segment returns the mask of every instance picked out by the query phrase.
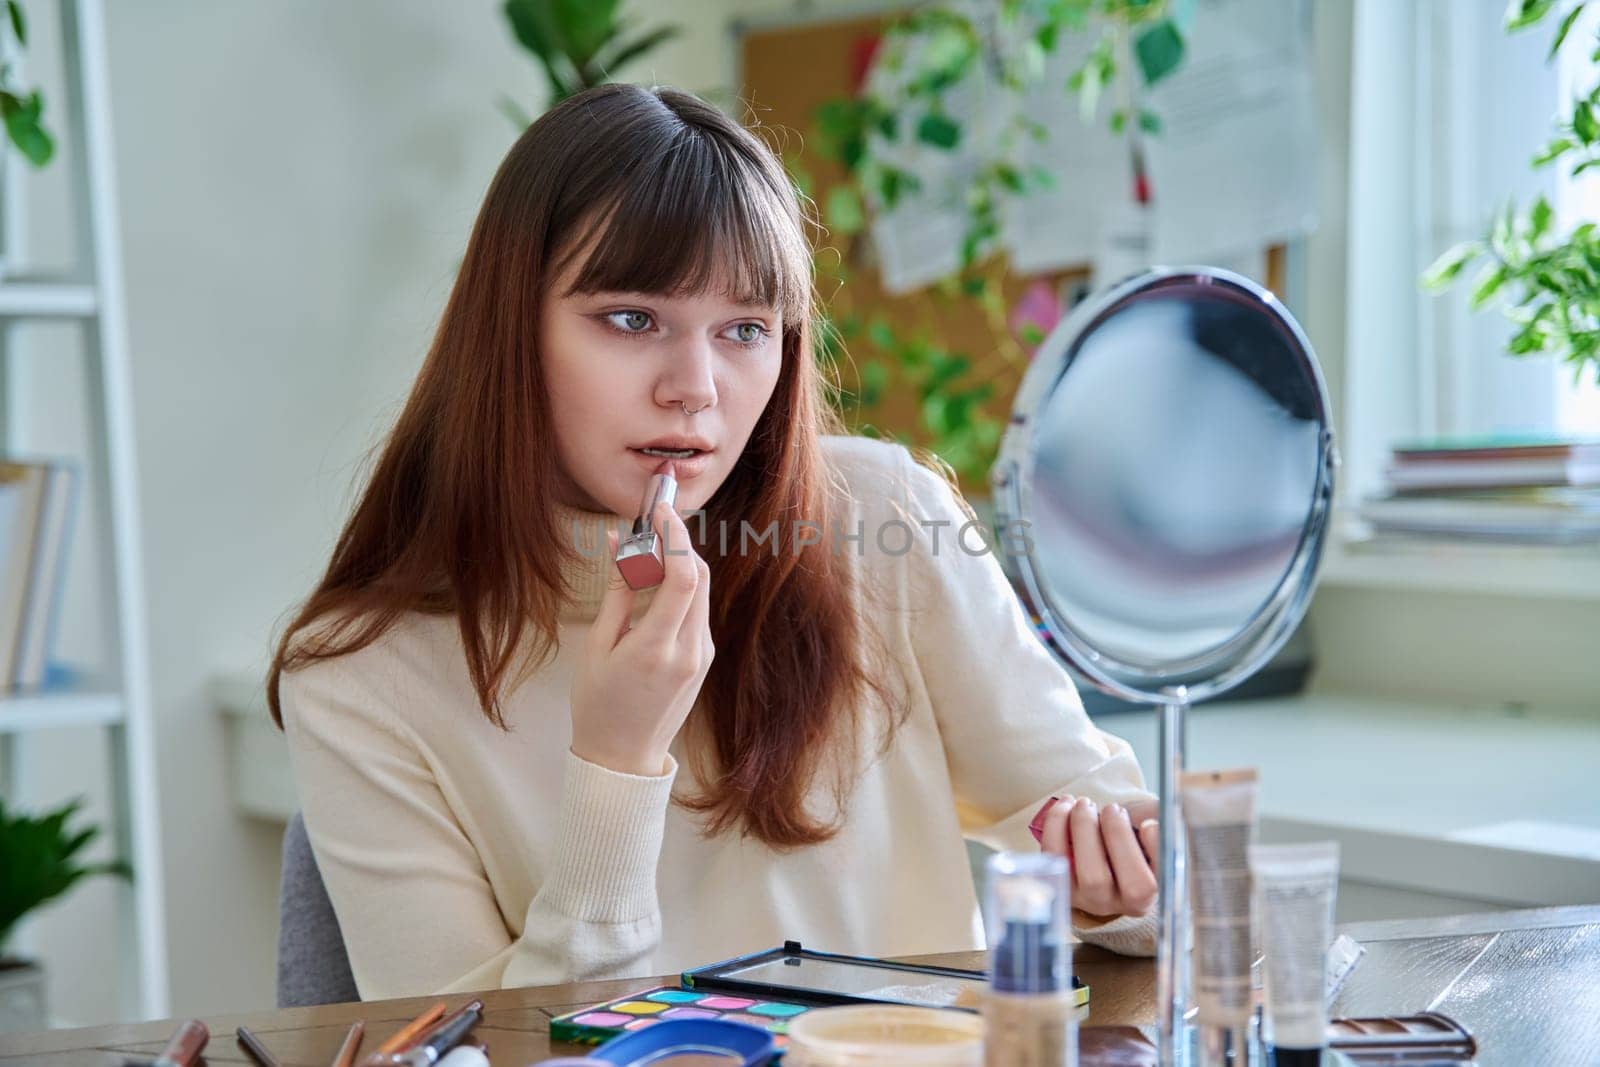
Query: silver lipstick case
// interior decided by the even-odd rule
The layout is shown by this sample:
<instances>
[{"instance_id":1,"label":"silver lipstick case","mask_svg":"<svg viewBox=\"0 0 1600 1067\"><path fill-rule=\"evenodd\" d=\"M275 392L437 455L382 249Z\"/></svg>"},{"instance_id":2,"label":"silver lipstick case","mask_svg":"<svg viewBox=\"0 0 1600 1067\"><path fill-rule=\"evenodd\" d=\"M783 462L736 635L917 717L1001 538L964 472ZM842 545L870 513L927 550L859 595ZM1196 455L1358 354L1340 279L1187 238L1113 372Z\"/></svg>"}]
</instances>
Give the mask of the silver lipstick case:
<instances>
[{"instance_id":1,"label":"silver lipstick case","mask_svg":"<svg viewBox=\"0 0 1600 1067\"><path fill-rule=\"evenodd\" d=\"M618 568L628 585L636 591L660 585L665 573L664 548L661 538L652 527L650 518L658 504L674 505L678 484L672 473L653 474L647 483L639 515L634 521L630 534L620 543L615 560Z\"/></svg>"}]
</instances>

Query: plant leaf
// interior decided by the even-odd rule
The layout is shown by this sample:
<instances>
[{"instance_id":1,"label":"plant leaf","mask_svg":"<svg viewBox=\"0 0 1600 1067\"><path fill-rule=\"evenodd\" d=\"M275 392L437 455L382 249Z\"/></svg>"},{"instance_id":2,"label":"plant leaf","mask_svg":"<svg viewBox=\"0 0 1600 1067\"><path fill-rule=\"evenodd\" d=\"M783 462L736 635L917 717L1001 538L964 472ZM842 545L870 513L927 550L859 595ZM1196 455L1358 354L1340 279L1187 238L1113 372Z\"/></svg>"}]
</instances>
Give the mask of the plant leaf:
<instances>
[{"instance_id":1,"label":"plant leaf","mask_svg":"<svg viewBox=\"0 0 1600 1067\"><path fill-rule=\"evenodd\" d=\"M843 182L830 189L827 196L825 211L825 218L830 228L842 234L848 235L860 232L865 226L865 216L859 194L852 182Z\"/></svg>"},{"instance_id":2,"label":"plant leaf","mask_svg":"<svg viewBox=\"0 0 1600 1067\"><path fill-rule=\"evenodd\" d=\"M1502 263L1488 270L1480 276L1470 301L1470 306L1475 309L1480 308L1491 299L1509 277L1509 268Z\"/></svg>"},{"instance_id":3,"label":"plant leaf","mask_svg":"<svg viewBox=\"0 0 1600 1067\"><path fill-rule=\"evenodd\" d=\"M1584 9L1585 3L1579 3L1568 13L1561 23L1547 56L1547 62L1555 57L1559 51L1573 26Z\"/></svg>"},{"instance_id":4,"label":"plant leaf","mask_svg":"<svg viewBox=\"0 0 1600 1067\"><path fill-rule=\"evenodd\" d=\"M1182 61L1185 49L1183 37L1176 24L1170 19L1163 19L1139 33L1134 42L1134 51L1146 84L1153 85L1174 71Z\"/></svg>"},{"instance_id":5,"label":"plant leaf","mask_svg":"<svg viewBox=\"0 0 1600 1067\"><path fill-rule=\"evenodd\" d=\"M1141 109L1138 121L1141 130L1152 135L1159 135L1162 130L1162 123L1160 117L1154 112L1147 109Z\"/></svg>"},{"instance_id":6,"label":"plant leaf","mask_svg":"<svg viewBox=\"0 0 1600 1067\"><path fill-rule=\"evenodd\" d=\"M618 46L609 56L598 62L598 66L609 76L630 62L655 49L665 42L681 35L682 27L675 25L666 25L657 28L626 44Z\"/></svg>"},{"instance_id":7,"label":"plant leaf","mask_svg":"<svg viewBox=\"0 0 1600 1067\"><path fill-rule=\"evenodd\" d=\"M27 101L21 101L9 94L0 94L8 99L0 100L0 109L4 114L4 121L7 133L12 142L35 167L44 167L53 156L54 147L53 140L40 122L42 110L42 99L38 92L34 92Z\"/></svg>"},{"instance_id":8,"label":"plant leaf","mask_svg":"<svg viewBox=\"0 0 1600 1067\"><path fill-rule=\"evenodd\" d=\"M1466 266L1484 252L1483 244L1477 241L1467 241L1456 245L1439 256L1423 273L1421 283L1424 289L1432 290L1439 289L1447 285L1457 277Z\"/></svg>"},{"instance_id":9,"label":"plant leaf","mask_svg":"<svg viewBox=\"0 0 1600 1067\"><path fill-rule=\"evenodd\" d=\"M532 119L520 105L508 95L502 94L497 102L500 110L519 130L525 129L532 123Z\"/></svg>"},{"instance_id":10,"label":"plant leaf","mask_svg":"<svg viewBox=\"0 0 1600 1067\"><path fill-rule=\"evenodd\" d=\"M1554 0L1510 0L1504 19L1504 29L1508 32L1519 30L1535 24L1545 16L1554 7Z\"/></svg>"},{"instance_id":11,"label":"plant leaf","mask_svg":"<svg viewBox=\"0 0 1600 1067\"><path fill-rule=\"evenodd\" d=\"M603 47L616 37L620 30L618 15L620 0L544 0L543 5L558 25L567 44L569 58L578 69L588 68Z\"/></svg>"},{"instance_id":12,"label":"plant leaf","mask_svg":"<svg viewBox=\"0 0 1600 1067\"><path fill-rule=\"evenodd\" d=\"M919 122L917 128L917 140L945 150L954 149L961 139L961 126L946 115L931 113L924 116Z\"/></svg>"},{"instance_id":13,"label":"plant leaf","mask_svg":"<svg viewBox=\"0 0 1600 1067\"><path fill-rule=\"evenodd\" d=\"M1548 164L1577 146L1572 139L1563 136L1554 139L1531 160L1531 166L1540 167Z\"/></svg>"},{"instance_id":14,"label":"plant leaf","mask_svg":"<svg viewBox=\"0 0 1600 1067\"><path fill-rule=\"evenodd\" d=\"M1593 145L1600 136L1600 121L1596 117L1593 106L1587 101L1578 101L1573 108L1572 129L1584 145Z\"/></svg>"},{"instance_id":15,"label":"plant leaf","mask_svg":"<svg viewBox=\"0 0 1600 1067\"><path fill-rule=\"evenodd\" d=\"M1536 200L1530 212L1530 240L1536 240L1544 235L1549 230L1554 214L1553 210L1546 197L1541 194Z\"/></svg>"},{"instance_id":16,"label":"plant leaf","mask_svg":"<svg viewBox=\"0 0 1600 1067\"><path fill-rule=\"evenodd\" d=\"M23 12L18 0L7 0L7 8L11 25L18 43L23 46L27 46L27 27Z\"/></svg>"}]
</instances>

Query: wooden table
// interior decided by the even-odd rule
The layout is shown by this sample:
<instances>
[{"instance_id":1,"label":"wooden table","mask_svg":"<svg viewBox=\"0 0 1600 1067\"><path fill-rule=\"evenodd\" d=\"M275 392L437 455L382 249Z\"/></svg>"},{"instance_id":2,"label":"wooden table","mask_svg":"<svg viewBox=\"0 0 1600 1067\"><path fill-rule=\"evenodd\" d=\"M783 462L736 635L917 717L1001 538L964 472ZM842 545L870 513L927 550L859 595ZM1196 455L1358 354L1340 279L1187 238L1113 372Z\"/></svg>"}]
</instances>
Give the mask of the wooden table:
<instances>
[{"instance_id":1,"label":"wooden table","mask_svg":"<svg viewBox=\"0 0 1600 1067\"><path fill-rule=\"evenodd\" d=\"M1368 949L1333 1009L1339 1015L1399 1014L1431 1009L1453 1016L1478 1036L1480 1067L1556 1067L1600 1064L1600 905L1424 920L1401 920L1344 927ZM242 1023L257 1033L285 1067L326 1067L352 1021L364 1019L368 1027L363 1049L371 1049L438 997L207 1018L213 1035L206 1059L209 1063L251 1063L234 1041L234 1028ZM631 979L487 992L485 1021L475 1033L488 1044L496 1067L521 1067L555 1054L583 1051L550 1043L548 1033L552 1016L648 986L647 980ZM174 1024L144 1023L0 1037L0 1066L103 1067L158 1052ZM1075 948L1074 970L1093 988L1088 1025L1150 1025L1154 1018L1154 969L1151 961L1121 958L1089 946ZM979 953L918 957L923 961L963 967L983 966ZM470 998L458 995L445 998L453 1009Z\"/></svg>"}]
</instances>

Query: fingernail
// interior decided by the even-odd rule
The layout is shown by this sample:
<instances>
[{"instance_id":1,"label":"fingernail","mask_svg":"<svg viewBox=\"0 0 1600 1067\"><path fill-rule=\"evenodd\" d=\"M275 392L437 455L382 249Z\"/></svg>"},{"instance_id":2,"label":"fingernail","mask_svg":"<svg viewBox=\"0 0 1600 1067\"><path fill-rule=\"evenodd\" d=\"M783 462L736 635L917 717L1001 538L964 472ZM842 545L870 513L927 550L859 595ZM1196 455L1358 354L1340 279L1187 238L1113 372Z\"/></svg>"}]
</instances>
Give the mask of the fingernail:
<instances>
[{"instance_id":1,"label":"fingernail","mask_svg":"<svg viewBox=\"0 0 1600 1067\"><path fill-rule=\"evenodd\" d=\"M1144 830L1151 827L1158 825L1158 820L1154 818L1150 818L1143 821L1140 825L1140 830Z\"/></svg>"},{"instance_id":2,"label":"fingernail","mask_svg":"<svg viewBox=\"0 0 1600 1067\"><path fill-rule=\"evenodd\" d=\"M1107 806L1105 810L1105 814L1112 817L1119 817L1126 818L1126 810L1119 804L1114 803Z\"/></svg>"}]
</instances>

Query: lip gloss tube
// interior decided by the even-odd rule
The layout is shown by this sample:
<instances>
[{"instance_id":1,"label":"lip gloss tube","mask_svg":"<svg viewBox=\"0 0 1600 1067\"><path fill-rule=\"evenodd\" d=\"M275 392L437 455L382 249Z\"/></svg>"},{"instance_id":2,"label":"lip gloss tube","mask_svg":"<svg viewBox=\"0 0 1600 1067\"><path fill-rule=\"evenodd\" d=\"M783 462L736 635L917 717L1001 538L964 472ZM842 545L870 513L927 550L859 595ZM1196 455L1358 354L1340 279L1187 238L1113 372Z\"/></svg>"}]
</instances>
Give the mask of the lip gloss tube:
<instances>
[{"instance_id":1,"label":"lip gloss tube","mask_svg":"<svg viewBox=\"0 0 1600 1067\"><path fill-rule=\"evenodd\" d=\"M665 459L647 483L639 513L628 536L620 543L616 557L616 565L627 583L634 590L648 589L662 583L665 571L663 539L658 535L651 524L651 517L658 504L665 503L670 506L675 502L677 487L673 463Z\"/></svg>"}]
</instances>

